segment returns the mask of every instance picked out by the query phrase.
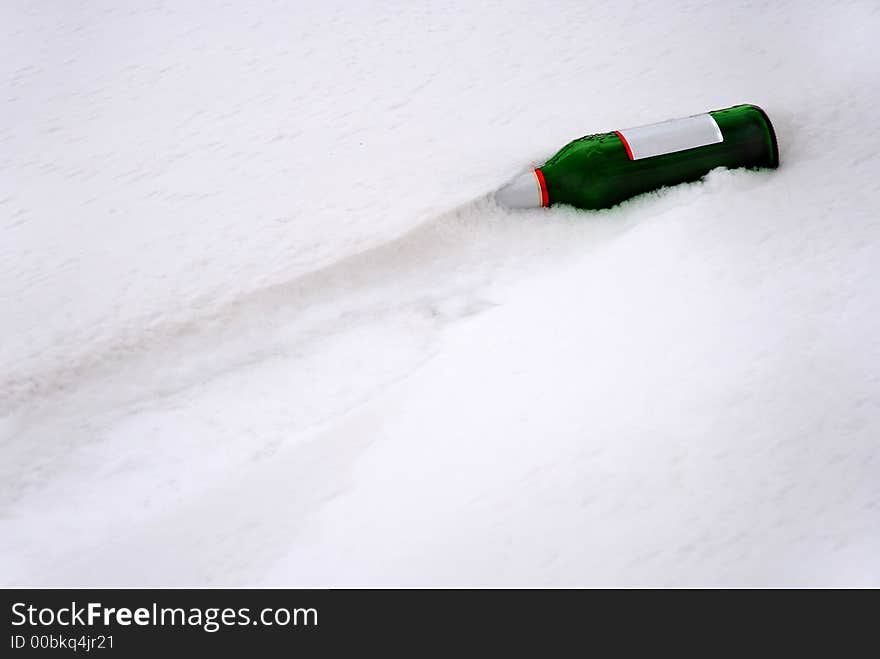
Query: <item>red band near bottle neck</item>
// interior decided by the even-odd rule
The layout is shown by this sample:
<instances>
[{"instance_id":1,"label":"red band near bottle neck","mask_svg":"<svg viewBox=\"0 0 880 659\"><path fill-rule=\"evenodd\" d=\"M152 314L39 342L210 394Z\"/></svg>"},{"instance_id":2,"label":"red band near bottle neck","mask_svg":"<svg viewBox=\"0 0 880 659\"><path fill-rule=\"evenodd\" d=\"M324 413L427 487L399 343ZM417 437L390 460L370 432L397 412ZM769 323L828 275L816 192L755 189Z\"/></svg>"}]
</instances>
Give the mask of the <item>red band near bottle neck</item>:
<instances>
[{"instance_id":1,"label":"red band near bottle neck","mask_svg":"<svg viewBox=\"0 0 880 659\"><path fill-rule=\"evenodd\" d=\"M543 173L539 167L534 170L536 178L539 184L541 195L541 203L542 207L549 207L549 197L545 179Z\"/></svg>"}]
</instances>

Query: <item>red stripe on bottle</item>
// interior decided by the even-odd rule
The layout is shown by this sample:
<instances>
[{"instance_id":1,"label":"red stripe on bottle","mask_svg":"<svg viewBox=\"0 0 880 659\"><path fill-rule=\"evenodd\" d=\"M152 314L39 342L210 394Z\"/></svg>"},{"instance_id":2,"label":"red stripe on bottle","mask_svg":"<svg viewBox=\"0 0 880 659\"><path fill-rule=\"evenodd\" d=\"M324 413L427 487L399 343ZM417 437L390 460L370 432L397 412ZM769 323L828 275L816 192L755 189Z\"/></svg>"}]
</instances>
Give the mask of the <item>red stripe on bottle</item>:
<instances>
[{"instance_id":1,"label":"red stripe on bottle","mask_svg":"<svg viewBox=\"0 0 880 659\"><path fill-rule=\"evenodd\" d=\"M540 187L542 207L549 207L549 196L544 176L540 168L536 168L534 171Z\"/></svg>"},{"instance_id":2,"label":"red stripe on bottle","mask_svg":"<svg viewBox=\"0 0 880 659\"><path fill-rule=\"evenodd\" d=\"M615 134L619 137L623 144L626 150L629 160L634 160L631 148L627 141L623 135L620 131L615 131Z\"/></svg>"}]
</instances>

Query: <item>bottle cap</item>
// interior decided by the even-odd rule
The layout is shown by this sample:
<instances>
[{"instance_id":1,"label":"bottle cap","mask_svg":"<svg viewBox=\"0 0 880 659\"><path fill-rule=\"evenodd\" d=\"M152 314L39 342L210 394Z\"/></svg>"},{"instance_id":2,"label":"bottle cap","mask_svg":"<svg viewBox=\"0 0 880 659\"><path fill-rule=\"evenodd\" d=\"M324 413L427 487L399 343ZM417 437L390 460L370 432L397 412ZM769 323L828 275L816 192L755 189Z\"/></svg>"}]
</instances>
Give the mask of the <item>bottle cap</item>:
<instances>
[{"instance_id":1,"label":"bottle cap","mask_svg":"<svg viewBox=\"0 0 880 659\"><path fill-rule=\"evenodd\" d=\"M538 169L518 177L496 192L495 199L498 204L507 208L516 209L539 208L548 204L545 200L546 194L543 189L540 171Z\"/></svg>"}]
</instances>

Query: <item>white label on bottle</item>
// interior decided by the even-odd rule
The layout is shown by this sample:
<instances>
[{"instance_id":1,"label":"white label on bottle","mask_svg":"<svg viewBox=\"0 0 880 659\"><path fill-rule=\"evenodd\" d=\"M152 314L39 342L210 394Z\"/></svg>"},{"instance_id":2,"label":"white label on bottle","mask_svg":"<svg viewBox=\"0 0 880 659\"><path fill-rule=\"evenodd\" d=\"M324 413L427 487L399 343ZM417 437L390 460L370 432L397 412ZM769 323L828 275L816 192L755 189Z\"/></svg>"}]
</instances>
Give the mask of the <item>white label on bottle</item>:
<instances>
[{"instance_id":1,"label":"white label on bottle","mask_svg":"<svg viewBox=\"0 0 880 659\"><path fill-rule=\"evenodd\" d=\"M707 145L722 142L723 136L714 118L709 114L701 114L685 118L669 120L659 123L618 131L617 134L623 142L630 160L634 160L672 153Z\"/></svg>"}]
</instances>

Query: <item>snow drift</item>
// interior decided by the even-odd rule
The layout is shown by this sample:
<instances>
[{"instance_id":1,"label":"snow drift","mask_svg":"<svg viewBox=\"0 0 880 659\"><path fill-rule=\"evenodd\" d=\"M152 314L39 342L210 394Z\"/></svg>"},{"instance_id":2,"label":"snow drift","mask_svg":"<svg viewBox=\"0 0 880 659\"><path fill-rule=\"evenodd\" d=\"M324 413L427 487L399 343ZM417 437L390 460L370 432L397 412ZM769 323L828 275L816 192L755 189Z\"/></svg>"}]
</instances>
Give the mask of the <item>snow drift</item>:
<instances>
[{"instance_id":1,"label":"snow drift","mask_svg":"<svg viewBox=\"0 0 880 659\"><path fill-rule=\"evenodd\" d=\"M880 15L873 3L737 5L533 3L356 3L147 4L19 2L3 6L0 70L5 89L0 130L0 452L0 582L9 585L880 585L880 302L876 293L880 178L876 36ZM573 137L737 104L754 101L768 111L778 132L783 166L776 172L714 171L703 182L661 191L596 214L563 209L512 213L496 208L486 195Z\"/></svg>"}]
</instances>

